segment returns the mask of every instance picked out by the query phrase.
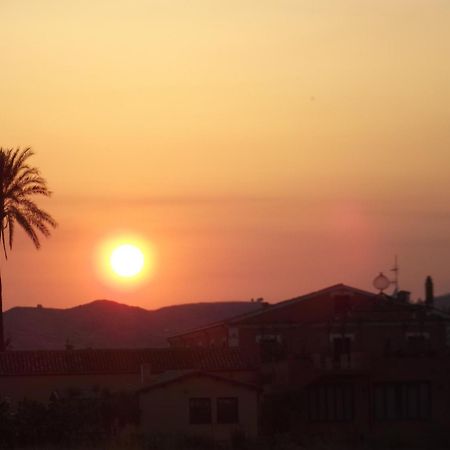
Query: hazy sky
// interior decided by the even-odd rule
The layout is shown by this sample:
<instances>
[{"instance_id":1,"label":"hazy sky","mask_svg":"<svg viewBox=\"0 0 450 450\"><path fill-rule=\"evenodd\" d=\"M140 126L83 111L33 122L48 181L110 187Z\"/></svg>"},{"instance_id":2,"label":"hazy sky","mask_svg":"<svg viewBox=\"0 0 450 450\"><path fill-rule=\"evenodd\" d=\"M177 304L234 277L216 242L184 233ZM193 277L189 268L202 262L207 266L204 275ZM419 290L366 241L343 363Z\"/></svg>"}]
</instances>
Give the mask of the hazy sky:
<instances>
[{"instance_id":1,"label":"hazy sky","mask_svg":"<svg viewBox=\"0 0 450 450\"><path fill-rule=\"evenodd\" d=\"M450 2L446 0L139 0L34 1L0 0L0 146L33 146L35 164L41 168L55 197L42 203L61 224L38 253L26 239L18 239L13 255L3 267L6 309L16 305L70 306L99 298L109 298L149 308L191 301L250 299L257 296L276 301L341 282L367 289L378 272L390 270L395 254L399 255L401 287L421 297L424 277L432 274L439 294L450 290ZM154 276L128 291L101 278L96 249L106 240L124 233L137 234L153 246L156 257Z\"/></svg>"}]
</instances>

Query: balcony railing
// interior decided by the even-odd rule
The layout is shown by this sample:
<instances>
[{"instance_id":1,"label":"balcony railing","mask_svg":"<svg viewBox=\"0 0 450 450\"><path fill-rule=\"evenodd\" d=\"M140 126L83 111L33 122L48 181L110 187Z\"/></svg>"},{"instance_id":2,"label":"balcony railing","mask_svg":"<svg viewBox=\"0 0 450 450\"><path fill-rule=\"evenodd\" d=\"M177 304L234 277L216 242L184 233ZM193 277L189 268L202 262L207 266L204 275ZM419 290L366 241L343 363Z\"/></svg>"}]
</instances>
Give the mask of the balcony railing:
<instances>
[{"instance_id":1,"label":"balcony railing","mask_svg":"<svg viewBox=\"0 0 450 450\"><path fill-rule=\"evenodd\" d=\"M352 352L339 355L338 356L327 353L317 353L312 355L312 359L314 368L322 370L336 371L362 370L368 368L369 364L369 359L367 353L359 352Z\"/></svg>"}]
</instances>

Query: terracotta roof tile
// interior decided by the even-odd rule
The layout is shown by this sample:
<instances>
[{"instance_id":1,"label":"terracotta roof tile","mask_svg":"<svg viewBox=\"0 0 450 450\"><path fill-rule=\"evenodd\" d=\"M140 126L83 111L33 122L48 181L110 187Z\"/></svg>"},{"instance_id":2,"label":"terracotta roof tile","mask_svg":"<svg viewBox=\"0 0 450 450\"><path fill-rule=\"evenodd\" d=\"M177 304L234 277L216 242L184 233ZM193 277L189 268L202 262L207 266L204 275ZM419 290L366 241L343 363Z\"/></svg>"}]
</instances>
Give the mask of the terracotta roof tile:
<instances>
[{"instance_id":1,"label":"terracotta roof tile","mask_svg":"<svg viewBox=\"0 0 450 450\"><path fill-rule=\"evenodd\" d=\"M199 369L211 371L230 370L247 370L255 367L256 361L243 354L239 349L216 348L212 349L191 349L157 348L155 349L141 349L117 350L111 349L101 350L21 351L9 351L0 353L0 376L60 375L78 374L119 373L139 373L143 364L149 364L153 373L158 373L168 370Z\"/></svg>"}]
</instances>

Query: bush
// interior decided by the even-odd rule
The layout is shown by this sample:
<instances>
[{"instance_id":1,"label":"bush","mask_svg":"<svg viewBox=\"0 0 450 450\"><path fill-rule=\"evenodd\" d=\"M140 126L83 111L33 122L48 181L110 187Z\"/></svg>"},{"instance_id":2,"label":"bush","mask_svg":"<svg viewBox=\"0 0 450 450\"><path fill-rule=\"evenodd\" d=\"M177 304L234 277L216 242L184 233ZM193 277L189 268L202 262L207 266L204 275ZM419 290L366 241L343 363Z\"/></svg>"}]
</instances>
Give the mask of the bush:
<instances>
[{"instance_id":1,"label":"bush","mask_svg":"<svg viewBox=\"0 0 450 450\"><path fill-rule=\"evenodd\" d=\"M84 397L79 394L72 394L62 398L54 395L48 405L27 399L21 400L14 412L8 402L0 399L0 448L23 448L28 446L34 448L40 445L53 445L57 448L67 448L77 446L84 449L98 445L103 442L111 441L127 426L136 422L137 416L137 401L133 395L124 393L112 395L108 393L94 397Z\"/></svg>"},{"instance_id":2,"label":"bush","mask_svg":"<svg viewBox=\"0 0 450 450\"><path fill-rule=\"evenodd\" d=\"M7 448L12 446L14 439L14 418L10 403L6 399L0 398L0 448Z\"/></svg>"}]
</instances>

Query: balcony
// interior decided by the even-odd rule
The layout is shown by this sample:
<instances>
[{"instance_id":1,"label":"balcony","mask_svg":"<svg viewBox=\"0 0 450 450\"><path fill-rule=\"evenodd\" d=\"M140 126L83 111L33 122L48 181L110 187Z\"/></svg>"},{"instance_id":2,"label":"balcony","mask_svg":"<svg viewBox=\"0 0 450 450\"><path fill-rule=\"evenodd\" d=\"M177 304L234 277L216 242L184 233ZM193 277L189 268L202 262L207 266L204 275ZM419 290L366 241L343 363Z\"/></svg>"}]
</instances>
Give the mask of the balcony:
<instances>
[{"instance_id":1,"label":"balcony","mask_svg":"<svg viewBox=\"0 0 450 450\"><path fill-rule=\"evenodd\" d=\"M337 356L329 353L316 353L312 355L313 366L316 369L327 371L361 371L369 368L369 355L364 352L352 352L343 354Z\"/></svg>"}]
</instances>

